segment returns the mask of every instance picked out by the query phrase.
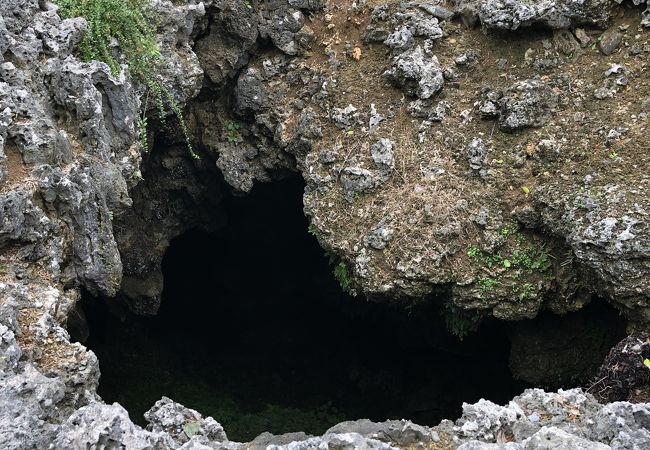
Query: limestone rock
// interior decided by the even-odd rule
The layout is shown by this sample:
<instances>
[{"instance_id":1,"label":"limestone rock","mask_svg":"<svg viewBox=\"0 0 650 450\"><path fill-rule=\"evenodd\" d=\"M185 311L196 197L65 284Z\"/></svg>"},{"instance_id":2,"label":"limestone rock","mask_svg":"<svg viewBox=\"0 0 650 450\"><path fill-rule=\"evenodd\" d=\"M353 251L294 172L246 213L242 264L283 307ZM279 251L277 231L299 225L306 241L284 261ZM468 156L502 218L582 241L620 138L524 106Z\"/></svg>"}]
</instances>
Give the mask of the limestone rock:
<instances>
[{"instance_id":1,"label":"limestone rock","mask_svg":"<svg viewBox=\"0 0 650 450\"><path fill-rule=\"evenodd\" d=\"M444 80L441 67L436 57L426 55L421 47L418 46L413 50L408 51L394 57L391 68L385 74L392 82L399 86L403 87L406 93L411 96L416 96L421 99L425 100L430 98L439 92L443 88Z\"/></svg>"},{"instance_id":2,"label":"limestone rock","mask_svg":"<svg viewBox=\"0 0 650 450\"><path fill-rule=\"evenodd\" d=\"M471 17L477 17L485 27L490 28L513 30L535 24L542 24L554 28L568 28L573 26L586 24L600 26L605 26L611 17L612 2L607 0L591 0L576 2L569 0L546 0L531 2L523 0L489 0L485 1L469 0L453 0L454 10L463 15Z\"/></svg>"},{"instance_id":3,"label":"limestone rock","mask_svg":"<svg viewBox=\"0 0 650 450\"><path fill-rule=\"evenodd\" d=\"M125 409L118 404L109 405L98 403L93 403L79 409L61 426L52 444L54 448L70 450L82 448L125 448L137 450L162 449L175 447L170 437L161 433L148 432L132 423Z\"/></svg>"},{"instance_id":4,"label":"limestone rock","mask_svg":"<svg viewBox=\"0 0 650 450\"><path fill-rule=\"evenodd\" d=\"M502 130L510 132L528 127L539 127L545 124L551 118L552 113L558 102L558 95L549 87L541 81L533 80L527 80L513 84L504 94L500 101L501 107L499 125Z\"/></svg>"},{"instance_id":5,"label":"limestone rock","mask_svg":"<svg viewBox=\"0 0 650 450\"><path fill-rule=\"evenodd\" d=\"M150 410L145 413L145 418L149 423L146 430L158 433L166 433L173 439L176 444L182 445L191 440L199 440L205 443L227 441L227 436L222 426L210 417L204 418L197 412L171 400L166 397L162 397Z\"/></svg>"}]
</instances>

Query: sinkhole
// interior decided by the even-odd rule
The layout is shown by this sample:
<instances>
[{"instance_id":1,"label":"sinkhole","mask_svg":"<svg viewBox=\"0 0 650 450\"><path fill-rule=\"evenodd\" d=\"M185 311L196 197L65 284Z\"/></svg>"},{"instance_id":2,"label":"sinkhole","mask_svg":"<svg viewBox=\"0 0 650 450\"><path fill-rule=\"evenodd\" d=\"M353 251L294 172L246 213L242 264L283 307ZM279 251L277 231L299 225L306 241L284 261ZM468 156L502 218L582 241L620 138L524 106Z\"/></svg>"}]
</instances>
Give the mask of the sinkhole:
<instances>
[{"instance_id":1,"label":"sinkhole","mask_svg":"<svg viewBox=\"0 0 650 450\"><path fill-rule=\"evenodd\" d=\"M405 418L424 425L435 425L442 419L459 417L462 403L486 398L496 402L507 402L527 385L514 379L509 368L511 325L490 321L461 341L447 331L436 301L412 309L346 296L334 278L328 258L310 233L302 209L303 184L294 179L256 187L250 195L225 199L226 225L215 233L190 231L173 240L163 261L164 287L160 312L154 318L111 314L111 301L84 296L82 303L90 332L85 344L99 356L101 374L99 393L105 401L122 403L136 423L144 425L143 413L164 395L221 422L231 440L248 441L265 431L277 434L299 430L318 435L340 421L367 418L378 421ZM608 335L603 352L616 338Z\"/></svg>"}]
</instances>

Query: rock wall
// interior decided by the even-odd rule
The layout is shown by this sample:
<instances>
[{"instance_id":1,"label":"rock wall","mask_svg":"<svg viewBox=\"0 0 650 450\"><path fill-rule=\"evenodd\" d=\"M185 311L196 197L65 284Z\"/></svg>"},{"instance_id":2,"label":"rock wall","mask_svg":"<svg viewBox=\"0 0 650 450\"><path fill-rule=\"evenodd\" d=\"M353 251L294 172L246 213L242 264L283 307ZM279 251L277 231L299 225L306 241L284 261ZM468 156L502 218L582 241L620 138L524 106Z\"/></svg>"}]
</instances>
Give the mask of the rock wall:
<instances>
[{"instance_id":1,"label":"rock wall","mask_svg":"<svg viewBox=\"0 0 650 450\"><path fill-rule=\"evenodd\" d=\"M435 291L450 294L450 307L513 320L535 316L542 307L560 313L581 308L594 292L607 298L633 321L646 325L650 319L646 134L650 96L648 72L650 11L606 1L517 0L380 2L302 0L153 2L160 21L160 48L169 65L159 75L179 103L187 106L187 118L203 162L195 165L175 146L146 158L164 186L140 185L142 156L135 125L141 111L140 88L131 84L127 69L115 77L104 63L82 63L74 53L86 25L83 19L60 20L53 4L45 0L4 0L0 5L0 447L4 448L116 448L223 448L410 447L418 444L436 448L641 448L650 445L648 404L613 403L603 407L578 391L549 394L531 390L504 408L484 402L469 407L457 424L445 423L434 430L402 422L342 424L321 438L263 436L247 445L228 442L218 424L164 400L150 415L151 432L133 425L122 407L102 404L95 391L99 374L96 357L79 343L71 343L64 326L82 288L103 296L128 295L135 310L154 312L161 285L157 274L165 242L188 226L206 222L196 210L209 192L247 191L287 170L299 170L306 182L305 209L322 246L342 261L359 292L410 303L422 301ZM502 35L490 30L514 30L533 25L550 27L523 35ZM180 207L169 214L151 196L156 194ZM205 180L213 160L225 182ZM153 226L156 246L134 227ZM465 27L480 23L488 33Z\"/></svg>"}]
</instances>

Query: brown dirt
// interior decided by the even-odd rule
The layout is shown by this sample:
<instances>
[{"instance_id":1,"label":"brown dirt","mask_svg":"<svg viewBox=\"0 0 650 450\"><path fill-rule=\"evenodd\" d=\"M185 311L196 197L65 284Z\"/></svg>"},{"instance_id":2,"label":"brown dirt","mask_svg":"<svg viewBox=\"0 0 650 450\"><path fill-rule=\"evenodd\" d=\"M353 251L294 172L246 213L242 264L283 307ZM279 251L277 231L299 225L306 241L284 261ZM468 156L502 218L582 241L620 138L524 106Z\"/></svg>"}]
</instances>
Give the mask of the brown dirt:
<instances>
[{"instance_id":1,"label":"brown dirt","mask_svg":"<svg viewBox=\"0 0 650 450\"><path fill-rule=\"evenodd\" d=\"M531 205L539 185L560 185L579 194L585 175L599 173L599 186L620 182L647 189L649 164L647 139L647 120L631 120L632 115L638 118L641 100L650 95L647 51L635 56L627 53L633 45L650 46L650 34L639 27L640 17L637 10L622 6L613 25L624 31L624 42L612 56L604 56L592 45L567 56L553 48L553 32L549 30L528 30L518 33L498 33L466 28L457 22L445 23L445 36L434 44L434 52L443 67L453 67L454 58L469 50L478 53L478 62L467 67L459 67L460 80L456 83L447 82L438 99L450 102L452 110L443 123L434 123L422 143L417 137L421 119L413 119L405 109L409 100L382 75L389 65L390 56L385 45L365 45L361 37L369 22L371 7L359 14L350 10L351 1L329 2L327 12L313 15L311 25L318 42L304 61L314 69L330 73L326 53L333 53L343 66L333 75L337 83L321 113L325 118L333 107L343 108L352 103L364 115L372 103L383 116L391 105L396 107L394 119L385 121L374 136L355 127L352 133L338 129L327 119L322 120L324 137L315 150L343 148L346 163L352 161L359 167L372 167L368 145L383 136L397 142L395 176L378 191L357 197L352 204L345 200L340 185L320 195L312 220L326 244L340 254L356 254L369 230L390 211L398 225L393 241L384 251L372 252L372 266L379 269L377 280L394 280L396 264L417 254L430 262L436 284L475 279L486 271L468 260L465 249L480 242L483 231L467 218L484 206L492 213L501 212L502 222L487 225L497 230L509 222L513 213ZM510 134L499 131L494 121L484 121L475 116L470 122L464 122L459 112L473 109L483 87L504 91L516 81L539 77L561 94L561 104L550 122L540 129L529 129ZM491 173L487 181L469 176L466 163L454 150L462 148L474 137L481 137L490 149L487 165ZM624 63L630 70L630 86L621 88L614 99L596 100L592 92L604 82L603 74L613 63ZM561 157L554 161L542 160L535 149L539 141L550 137L561 142ZM526 54L543 55L547 50L559 63L558 67L541 74L527 62ZM618 127L629 128L624 137L606 148L601 131ZM436 236L438 229L448 223L458 223L460 234L449 239ZM428 167L445 170L442 175L431 180L422 179L422 170ZM462 197L469 202L463 211L455 208ZM567 250L559 245L555 259L563 258ZM582 124L573 119L579 111L587 116ZM397 6L397 1L385 0L370 3ZM600 30L587 30L596 39ZM507 60L506 68L498 69L501 60ZM359 48L361 57L356 60L354 48ZM538 238L535 234L529 236L533 245ZM443 261L434 261L439 254L445 255Z\"/></svg>"},{"instance_id":2,"label":"brown dirt","mask_svg":"<svg viewBox=\"0 0 650 450\"><path fill-rule=\"evenodd\" d=\"M29 175L29 169L22 159L20 152L14 142L9 140L5 143L4 150L6 157L4 164L7 172L7 177L0 187L0 191L7 191L12 189Z\"/></svg>"}]
</instances>

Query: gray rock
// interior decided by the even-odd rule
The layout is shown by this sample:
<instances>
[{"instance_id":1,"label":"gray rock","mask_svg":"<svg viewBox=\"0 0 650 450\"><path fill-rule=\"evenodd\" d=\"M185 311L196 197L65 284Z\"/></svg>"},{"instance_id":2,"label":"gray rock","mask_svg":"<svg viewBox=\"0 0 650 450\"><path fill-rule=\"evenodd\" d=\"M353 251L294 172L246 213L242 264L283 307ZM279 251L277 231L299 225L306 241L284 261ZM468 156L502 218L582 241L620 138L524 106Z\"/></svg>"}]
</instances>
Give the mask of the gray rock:
<instances>
[{"instance_id":1,"label":"gray rock","mask_svg":"<svg viewBox=\"0 0 650 450\"><path fill-rule=\"evenodd\" d=\"M499 101L504 95L500 92L487 89L484 93L482 100L477 104L479 115L482 119L491 119L496 118L500 115L500 110Z\"/></svg>"},{"instance_id":2,"label":"gray rock","mask_svg":"<svg viewBox=\"0 0 650 450\"><path fill-rule=\"evenodd\" d=\"M309 27L305 25L305 19L301 10L291 7L289 3L277 2L267 2L260 6L263 8L262 13L263 20L259 25L260 36L270 39L277 48L288 55L298 55L303 53L308 47L313 39L313 34ZM306 2L299 2L305 5Z\"/></svg>"},{"instance_id":3,"label":"gray rock","mask_svg":"<svg viewBox=\"0 0 650 450\"><path fill-rule=\"evenodd\" d=\"M79 409L61 426L50 448L65 450L73 450L83 448L124 448L136 450L148 450L168 448L174 448L175 445L169 436L159 433L149 432L132 423L125 409L118 404L109 405L98 403L93 403Z\"/></svg>"},{"instance_id":4,"label":"gray rock","mask_svg":"<svg viewBox=\"0 0 650 450\"><path fill-rule=\"evenodd\" d=\"M331 117L336 126L343 129L349 128L355 126L359 121L359 114L357 108L350 104L345 108L334 108Z\"/></svg>"},{"instance_id":5,"label":"gray rock","mask_svg":"<svg viewBox=\"0 0 650 450\"><path fill-rule=\"evenodd\" d=\"M270 445L265 448L268 450L312 450L324 448L335 450L356 449L361 449L368 450L372 449L381 450L397 450L397 448L383 442L373 439L366 438L356 433L347 433L343 434L325 434L324 436L312 438L302 441L290 443L285 445Z\"/></svg>"},{"instance_id":6,"label":"gray rock","mask_svg":"<svg viewBox=\"0 0 650 450\"><path fill-rule=\"evenodd\" d=\"M414 42L414 31L410 27L406 26L402 26L388 36L388 37L383 43L395 50L404 50L408 49L412 47Z\"/></svg>"},{"instance_id":7,"label":"gray rock","mask_svg":"<svg viewBox=\"0 0 650 450\"><path fill-rule=\"evenodd\" d=\"M428 99L436 94L442 89L444 82L443 73L437 58L434 56L427 56L419 45L413 50L407 51L393 58L392 67L384 74L394 83L403 88L408 95L417 97L424 100Z\"/></svg>"},{"instance_id":8,"label":"gray rock","mask_svg":"<svg viewBox=\"0 0 650 450\"><path fill-rule=\"evenodd\" d=\"M480 20L484 27L508 30L514 30L536 24L540 24L555 28L567 28L578 25L587 24L601 27L606 25L611 18L612 2L608 0L595 0L584 2L576 2L569 0L545 0L532 2L525 0L452 0L453 10L462 15L469 22Z\"/></svg>"},{"instance_id":9,"label":"gray rock","mask_svg":"<svg viewBox=\"0 0 650 450\"><path fill-rule=\"evenodd\" d=\"M371 156L382 178L388 178L394 169L395 167L394 144L391 140L383 138L371 146Z\"/></svg>"},{"instance_id":10,"label":"gray rock","mask_svg":"<svg viewBox=\"0 0 650 450\"><path fill-rule=\"evenodd\" d=\"M266 450L270 445L281 446L304 441L312 437L302 432L290 433L280 435L276 435L266 432L256 437L254 440L247 444L247 450Z\"/></svg>"},{"instance_id":11,"label":"gray rock","mask_svg":"<svg viewBox=\"0 0 650 450\"><path fill-rule=\"evenodd\" d=\"M622 34L614 30L610 30L602 34L598 42L598 46L600 51L605 55L610 55L614 53L621 43L623 38Z\"/></svg>"},{"instance_id":12,"label":"gray rock","mask_svg":"<svg viewBox=\"0 0 650 450\"><path fill-rule=\"evenodd\" d=\"M418 5L422 10L432 15L440 20L450 20L455 16L454 12L443 6L437 4L429 3L423 3Z\"/></svg>"},{"instance_id":13,"label":"gray rock","mask_svg":"<svg viewBox=\"0 0 650 450\"><path fill-rule=\"evenodd\" d=\"M523 450L522 444L509 442L510 443L487 443L479 441L471 441L466 443L465 443L458 447L457 450Z\"/></svg>"},{"instance_id":14,"label":"gray rock","mask_svg":"<svg viewBox=\"0 0 650 450\"><path fill-rule=\"evenodd\" d=\"M608 450L612 448L608 445L595 442L570 434L560 429L553 427L544 427L525 441L523 446L524 450Z\"/></svg>"},{"instance_id":15,"label":"gray rock","mask_svg":"<svg viewBox=\"0 0 650 450\"><path fill-rule=\"evenodd\" d=\"M487 149L481 138L474 138L470 143L467 148L467 156L469 164L471 169L476 170L480 170L483 166L487 153Z\"/></svg>"},{"instance_id":16,"label":"gray rock","mask_svg":"<svg viewBox=\"0 0 650 450\"><path fill-rule=\"evenodd\" d=\"M372 173L369 170L357 167L349 167L344 168L340 176L340 180L343 187L346 192L346 197L351 201L357 194L369 192L375 187L375 180Z\"/></svg>"},{"instance_id":17,"label":"gray rock","mask_svg":"<svg viewBox=\"0 0 650 450\"><path fill-rule=\"evenodd\" d=\"M315 11L323 9L325 5L325 0L288 0L288 2L292 7L308 10Z\"/></svg>"},{"instance_id":18,"label":"gray rock","mask_svg":"<svg viewBox=\"0 0 650 450\"><path fill-rule=\"evenodd\" d=\"M575 37L577 38L579 42L581 47L584 48L588 46L591 41L591 39L584 29L580 28L575 28L574 33Z\"/></svg>"},{"instance_id":19,"label":"gray rock","mask_svg":"<svg viewBox=\"0 0 650 450\"><path fill-rule=\"evenodd\" d=\"M383 115L379 114L375 106L375 104L371 104L371 110L369 116L369 124L368 129L371 133L377 130L382 122L386 119Z\"/></svg>"},{"instance_id":20,"label":"gray rock","mask_svg":"<svg viewBox=\"0 0 650 450\"><path fill-rule=\"evenodd\" d=\"M242 115L246 115L261 112L263 109L268 108L268 96L265 90L265 87L262 81L262 77L258 70L253 68L249 68L239 76L235 90L236 106L235 104L236 112Z\"/></svg>"},{"instance_id":21,"label":"gray rock","mask_svg":"<svg viewBox=\"0 0 650 450\"><path fill-rule=\"evenodd\" d=\"M173 441L179 446L184 444L191 439L205 443L221 442L229 440L222 426L211 417L205 418L196 411L185 407L181 404L177 403L166 397L163 397L148 411L143 415L149 424L146 430L158 433L164 433L170 436Z\"/></svg>"},{"instance_id":22,"label":"gray rock","mask_svg":"<svg viewBox=\"0 0 650 450\"><path fill-rule=\"evenodd\" d=\"M56 432L56 426L48 420L54 414L58 404L62 402L65 392L63 384L60 380L48 378L43 375L31 364L27 364L23 369L11 374L0 374L0 447L4 449L47 448Z\"/></svg>"},{"instance_id":23,"label":"gray rock","mask_svg":"<svg viewBox=\"0 0 650 450\"><path fill-rule=\"evenodd\" d=\"M463 405L463 415L456 423L454 430L460 437L491 442L495 441L499 432L506 432L512 429L513 425L519 420L523 419L526 415L519 405L514 401L506 406L500 406L486 400L481 400L477 403L472 405L466 404Z\"/></svg>"},{"instance_id":24,"label":"gray rock","mask_svg":"<svg viewBox=\"0 0 650 450\"><path fill-rule=\"evenodd\" d=\"M529 127L540 127L550 120L553 110L558 106L559 96L551 88L542 81L534 80L525 80L513 84L504 94L503 98L499 101L501 107L499 125L503 131L510 132Z\"/></svg>"},{"instance_id":25,"label":"gray rock","mask_svg":"<svg viewBox=\"0 0 650 450\"><path fill-rule=\"evenodd\" d=\"M208 8L207 13L209 24L205 34L197 39L194 49L200 64L209 80L216 85L220 85L236 74L238 70L245 66L249 59L249 53L255 45L259 35L258 26L259 18L254 9L248 8L244 2L231 0L220 2L219 9L213 8Z\"/></svg>"},{"instance_id":26,"label":"gray rock","mask_svg":"<svg viewBox=\"0 0 650 450\"><path fill-rule=\"evenodd\" d=\"M392 239L394 232L394 230L389 227L389 220L382 220L372 228L372 229L365 239L366 245L367 245L377 250L382 250L387 247L387 246Z\"/></svg>"},{"instance_id":27,"label":"gray rock","mask_svg":"<svg viewBox=\"0 0 650 450\"><path fill-rule=\"evenodd\" d=\"M611 444L613 448L631 450L647 447L650 443L650 404L632 404L628 402L616 402L605 405L595 416L593 424L591 428L593 434L591 437L603 442L607 442Z\"/></svg>"}]
</instances>

